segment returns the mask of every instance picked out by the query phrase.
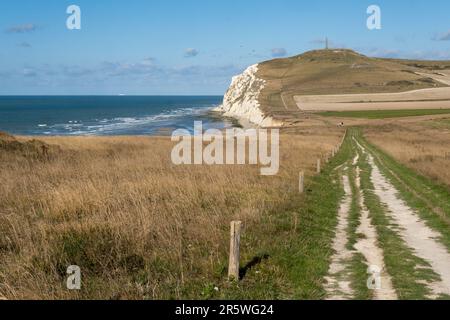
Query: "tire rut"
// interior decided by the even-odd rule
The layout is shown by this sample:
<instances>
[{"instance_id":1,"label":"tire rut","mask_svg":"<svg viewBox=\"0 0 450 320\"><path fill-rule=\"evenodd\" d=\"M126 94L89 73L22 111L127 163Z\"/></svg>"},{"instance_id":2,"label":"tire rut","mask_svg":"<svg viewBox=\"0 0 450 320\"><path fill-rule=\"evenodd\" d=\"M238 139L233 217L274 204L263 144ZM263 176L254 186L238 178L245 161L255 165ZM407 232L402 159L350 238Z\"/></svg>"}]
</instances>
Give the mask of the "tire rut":
<instances>
[{"instance_id":1,"label":"tire rut","mask_svg":"<svg viewBox=\"0 0 450 320\"><path fill-rule=\"evenodd\" d=\"M438 240L442 237L440 233L428 227L415 210L409 206L398 196L399 192L395 187L382 173L375 161L374 156L358 143L358 145L368 158L368 162L372 169L370 178L374 187L374 192L380 200L387 208L386 213L399 228L395 230L409 248L411 248L414 254L426 261L430 264L431 268L441 279L427 284L427 285L434 295L429 298L435 298L441 295L450 295L450 254L445 246Z\"/></svg>"}]
</instances>

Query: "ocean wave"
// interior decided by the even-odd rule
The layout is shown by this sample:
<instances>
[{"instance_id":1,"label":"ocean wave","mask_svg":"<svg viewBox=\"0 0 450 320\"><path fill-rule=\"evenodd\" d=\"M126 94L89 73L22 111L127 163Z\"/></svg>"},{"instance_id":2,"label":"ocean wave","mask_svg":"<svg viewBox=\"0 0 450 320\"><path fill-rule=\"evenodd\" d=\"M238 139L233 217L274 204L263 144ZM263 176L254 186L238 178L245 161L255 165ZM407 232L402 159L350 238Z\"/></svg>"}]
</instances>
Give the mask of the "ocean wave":
<instances>
[{"instance_id":1,"label":"ocean wave","mask_svg":"<svg viewBox=\"0 0 450 320\"><path fill-rule=\"evenodd\" d=\"M89 121L71 120L65 123L50 125L45 127L46 131L40 133L46 135L103 135L126 134L136 134L139 132L144 134L151 133L161 127L187 127L192 126L195 118L206 114L215 107L210 108L196 107L182 108L164 111L158 114L132 117L121 117L87 120ZM41 129L45 128L38 125ZM182 123L186 121L190 123Z\"/></svg>"}]
</instances>

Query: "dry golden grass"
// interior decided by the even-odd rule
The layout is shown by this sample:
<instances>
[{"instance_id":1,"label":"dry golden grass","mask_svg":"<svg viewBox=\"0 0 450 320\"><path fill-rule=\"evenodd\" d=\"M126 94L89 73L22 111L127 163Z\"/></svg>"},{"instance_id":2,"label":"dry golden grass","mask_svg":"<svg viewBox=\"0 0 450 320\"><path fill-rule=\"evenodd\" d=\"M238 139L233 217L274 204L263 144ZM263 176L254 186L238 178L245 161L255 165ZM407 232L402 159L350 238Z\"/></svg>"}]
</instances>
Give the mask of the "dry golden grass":
<instances>
[{"instance_id":1,"label":"dry golden grass","mask_svg":"<svg viewBox=\"0 0 450 320\"><path fill-rule=\"evenodd\" d=\"M450 119L443 119L425 120L405 123L397 122L384 125L371 126L365 129L365 134L370 141L391 155L397 160L420 173L431 178L436 181L446 184L450 186L450 151L449 147L450 143Z\"/></svg>"},{"instance_id":2,"label":"dry golden grass","mask_svg":"<svg viewBox=\"0 0 450 320\"><path fill-rule=\"evenodd\" d=\"M247 230L259 223L263 217L286 205L290 195L297 192L299 170L306 170L308 175L312 175L316 158L330 151L338 142L342 133L341 128L305 127L295 134L281 137L281 169L276 177L262 177L257 166L173 166L170 160L170 153L173 143L165 137L101 137L45 138L43 142L60 147L50 149L48 158L26 152L0 149L0 295L10 299L138 299L201 298L200 288L224 269L227 261L229 222L234 219L242 219ZM82 268L83 291L69 291L65 288L66 268L74 263Z\"/></svg>"}]
</instances>

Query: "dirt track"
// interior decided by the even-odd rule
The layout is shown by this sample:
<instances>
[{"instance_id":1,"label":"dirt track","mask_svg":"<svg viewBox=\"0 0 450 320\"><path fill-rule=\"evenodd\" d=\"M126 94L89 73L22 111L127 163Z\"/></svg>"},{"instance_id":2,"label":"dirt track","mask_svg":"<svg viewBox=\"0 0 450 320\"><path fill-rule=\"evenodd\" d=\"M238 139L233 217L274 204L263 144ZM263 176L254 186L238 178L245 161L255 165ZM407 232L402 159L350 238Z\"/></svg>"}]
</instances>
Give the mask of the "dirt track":
<instances>
[{"instance_id":1,"label":"dirt track","mask_svg":"<svg viewBox=\"0 0 450 320\"><path fill-rule=\"evenodd\" d=\"M450 254L446 248L438 241L443 235L427 226L426 222L419 218L415 210L407 205L404 201L397 196L398 191L382 174L371 155L369 153L368 158L373 171L371 178L375 187L375 192L387 208L387 212L394 220L399 227L399 233L409 247L413 249L416 255L422 258L430 264L434 272L439 275L440 280L429 284L429 286L435 296L442 294L450 295Z\"/></svg>"},{"instance_id":2,"label":"dirt track","mask_svg":"<svg viewBox=\"0 0 450 320\"><path fill-rule=\"evenodd\" d=\"M352 134L351 144L356 155L353 160L349 159L334 170L340 170L345 194L338 211L338 222L333 246L334 250L325 286L329 299L352 299L362 293L358 286L363 279L357 277L357 270L351 261L358 258L357 253L362 257L362 262L371 269L379 271L380 287L369 290L371 299L392 300L404 297L410 293L415 284L427 288L420 297L425 299L444 298L450 297L450 249L443 241L447 229L438 229L419 213L419 209L412 205L410 200L406 201L400 190L386 173L392 170L381 160L381 155L367 143ZM423 269L435 275L434 277L416 274L411 270L407 273L408 283L406 287L400 278L405 277L406 270L392 263L392 244L397 240L405 246L396 248L409 253L412 257L405 260L414 261L413 270ZM389 222L388 229L395 234L394 238L380 240L385 229L380 226L380 219L375 217L381 213ZM347 247L352 236L357 236L357 240L350 249ZM361 172L365 172L365 184L361 183ZM349 181L353 181L354 191L350 188ZM357 223L356 230L349 227ZM355 201L359 202L356 207L352 205ZM399 256L403 252L395 251ZM372 199L368 203L368 197Z\"/></svg>"},{"instance_id":3,"label":"dirt track","mask_svg":"<svg viewBox=\"0 0 450 320\"><path fill-rule=\"evenodd\" d=\"M349 221L348 223L350 209L352 198L352 193L348 175L344 175L342 181L344 188L345 196L341 203L338 214L338 223L335 238L333 244L333 249L335 253L332 257L331 263L329 269L329 276L326 277L327 284L325 287L328 293L328 299L333 300L339 300L352 299L354 295L351 285L350 275L346 271L349 261L352 257L353 253L347 249L348 236L347 232Z\"/></svg>"}]
</instances>

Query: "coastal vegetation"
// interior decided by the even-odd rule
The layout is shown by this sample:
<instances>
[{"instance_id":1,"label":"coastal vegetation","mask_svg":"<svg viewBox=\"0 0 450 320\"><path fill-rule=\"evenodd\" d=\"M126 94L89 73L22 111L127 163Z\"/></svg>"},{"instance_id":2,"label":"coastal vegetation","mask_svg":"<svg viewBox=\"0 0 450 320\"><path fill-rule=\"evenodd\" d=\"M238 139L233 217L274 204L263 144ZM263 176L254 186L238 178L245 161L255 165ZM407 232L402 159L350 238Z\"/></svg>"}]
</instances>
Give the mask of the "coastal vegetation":
<instances>
[{"instance_id":1,"label":"coastal vegetation","mask_svg":"<svg viewBox=\"0 0 450 320\"><path fill-rule=\"evenodd\" d=\"M169 156L174 143L165 137L50 137L40 139L36 147L28 148L30 138L2 135L0 147L0 296L10 299L155 299L254 297L272 298L285 296L289 268L280 269L279 263L289 264L289 254L296 250L288 241L304 242L295 236L301 234L305 239L319 231L312 227L321 223L310 219L328 219L309 211L299 214L305 200L298 194L298 174L302 169L310 180L313 174L316 159L329 153L339 141L344 131L336 127L322 128L311 126L281 136L280 173L273 177L261 177L258 166L174 166ZM243 220L245 227L242 243L243 286L235 287L226 280L229 222L236 219ZM315 292L317 276L326 268L326 247L317 247L312 238L305 255L313 258L319 249L321 271L308 280L310 289L305 297ZM66 289L67 269L71 265L78 265L82 272L82 291L70 291ZM326 236L318 235L324 245L332 232L330 228ZM317 194L314 207L323 204ZM327 214L332 219L331 203ZM245 287L254 289L246 294ZM287 247L284 252L277 244ZM44 155L42 145L49 151ZM322 185L321 180L315 180L315 184Z\"/></svg>"}]
</instances>

